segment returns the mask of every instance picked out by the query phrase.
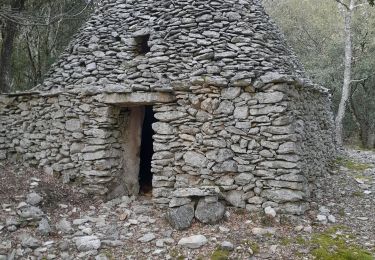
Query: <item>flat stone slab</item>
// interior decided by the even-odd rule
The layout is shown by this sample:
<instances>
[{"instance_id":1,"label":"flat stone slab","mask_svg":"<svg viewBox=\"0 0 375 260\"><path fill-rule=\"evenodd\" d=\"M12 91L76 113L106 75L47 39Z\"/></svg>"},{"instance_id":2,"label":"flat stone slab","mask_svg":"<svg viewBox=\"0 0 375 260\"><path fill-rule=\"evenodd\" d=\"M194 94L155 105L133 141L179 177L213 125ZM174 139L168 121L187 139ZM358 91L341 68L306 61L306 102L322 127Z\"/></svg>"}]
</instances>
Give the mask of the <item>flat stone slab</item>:
<instances>
[{"instance_id":1,"label":"flat stone slab","mask_svg":"<svg viewBox=\"0 0 375 260\"><path fill-rule=\"evenodd\" d=\"M118 93L114 93L112 94L102 94L100 98L99 98L101 102L108 104L112 104L122 106L135 106L151 104L160 103L168 103L173 102L177 99L174 95L167 93L126 93L122 94Z\"/></svg>"}]
</instances>

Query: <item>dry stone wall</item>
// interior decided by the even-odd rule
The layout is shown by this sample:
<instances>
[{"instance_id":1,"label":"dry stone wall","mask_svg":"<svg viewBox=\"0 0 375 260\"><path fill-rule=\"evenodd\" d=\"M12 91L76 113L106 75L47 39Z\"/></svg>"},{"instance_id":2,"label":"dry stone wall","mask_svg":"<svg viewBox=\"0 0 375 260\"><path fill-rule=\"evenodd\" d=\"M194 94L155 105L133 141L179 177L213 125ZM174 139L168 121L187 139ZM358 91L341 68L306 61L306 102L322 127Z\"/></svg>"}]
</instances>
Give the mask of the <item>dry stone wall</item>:
<instances>
[{"instance_id":1,"label":"dry stone wall","mask_svg":"<svg viewBox=\"0 0 375 260\"><path fill-rule=\"evenodd\" d=\"M293 86L286 84L269 84L264 86L262 93L252 88L224 88L201 86L192 86L189 91L176 92L178 102L173 105L156 107L156 118L160 121L154 124L155 136L153 168L154 174L153 184L155 201L159 203L169 203L169 207L179 207L190 203L196 197L212 196L225 200L231 205L253 211L270 206L286 213L300 214L308 208L306 201L310 194L309 180L314 171L321 173L327 170L327 160L320 159L323 155L321 151L324 144L333 153L330 115L326 105L315 111L315 105L321 105L329 100L329 96L316 90L316 95L308 96ZM322 163L308 166L311 160L318 160ZM315 142L320 139L326 141L321 144ZM308 102L304 103L305 98Z\"/></svg>"},{"instance_id":2,"label":"dry stone wall","mask_svg":"<svg viewBox=\"0 0 375 260\"><path fill-rule=\"evenodd\" d=\"M282 213L302 214L308 207L307 201L313 188L315 179L326 172L330 158L334 155L333 128L329 94L317 88L303 87L290 83L259 84L257 89L252 86L223 88L206 84L193 85L187 89L173 92L178 100L174 103L153 105L157 122L153 124L154 134L154 153L152 161L154 202L174 208L188 205L197 198L205 197L213 203L219 199L236 207L254 211L270 206ZM84 191L104 195L126 180L122 158L126 155L121 134L126 126L127 109L100 103L98 96L88 96L83 94L63 93L52 95L30 95L1 98L0 152L1 158L43 167L47 173L58 173L66 182L73 181L81 183Z\"/></svg>"},{"instance_id":3,"label":"dry stone wall","mask_svg":"<svg viewBox=\"0 0 375 260\"><path fill-rule=\"evenodd\" d=\"M92 192L104 194L107 190L104 184L110 181L118 172L119 164L118 159L122 152L117 140L119 133L113 125L117 123L119 110L96 102L92 97L88 97L65 93L61 93L53 96L26 95L11 97L2 96L0 100L0 159L6 159L17 162L22 162L26 165L33 165L41 167L48 173L62 175L63 181L68 182L73 181L84 184L86 192Z\"/></svg>"},{"instance_id":4,"label":"dry stone wall","mask_svg":"<svg viewBox=\"0 0 375 260\"><path fill-rule=\"evenodd\" d=\"M321 93L313 90L299 87L289 88L289 94L291 98L290 106L293 111L296 122L296 132L298 137L297 140L299 144L301 156L304 165L303 168L310 183L313 184L317 179L327 172L328 166L335 155L336 151L334 133L334 117L331 106L332 104L329 94L322 95Z\"/></svg>"}]
</instances>

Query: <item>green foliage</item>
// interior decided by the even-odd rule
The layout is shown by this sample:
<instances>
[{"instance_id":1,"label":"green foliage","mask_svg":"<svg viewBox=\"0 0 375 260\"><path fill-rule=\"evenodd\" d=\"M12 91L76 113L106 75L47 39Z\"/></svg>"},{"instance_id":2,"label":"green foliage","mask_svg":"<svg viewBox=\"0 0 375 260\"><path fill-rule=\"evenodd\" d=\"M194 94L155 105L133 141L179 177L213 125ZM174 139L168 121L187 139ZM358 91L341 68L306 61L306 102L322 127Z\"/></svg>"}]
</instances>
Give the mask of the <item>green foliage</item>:
<instances>
[{"instance_id":1,"label":"green foliage","mask_svg":"<svg viewBox=\"0 0 375 260\"><path fill-rule=\"evenodd\" d=\"M185 258L177 249L171 249L169 253L173 259L182 260L186 259Z\"/></svg>"},{"instance_id":2,"label":"green foliage","mask_svg":"<svg viewBox=\"0 0 375 260\"><path fill-rule=\"evenodd\" d=\"M36 85L42 81L44 75L59 55L66 47L73 36L93 11L93 5L88 5L82 0L26 0L25 5L25 9L15 21L18 25L18 32L17 37L14 43L14 51L12 57L12 87L11 91L22 90L26 90ZM0 1L0 9L6 10L9 5L9 0ZM7 21L0 17L0 32L5 29L1 26ZM0 34L0 49L2 44L1 32Z\"/></svg>"},{"instance_id":3,"label":"green foliage","mask_svg":"<svg viewBox=\"0 0 375 260\"><path fill-rule=\"evenodd\" d=\"M341 89L343 80L344 36L344 18L337 2L333 0L277 0L264 0L265 7L271 16L281 28L290 44L301 61L312 80L317 83L331 89L333 96L334 108L337 109L341 96ZM375 82L375 59L373 59L375 50L375 10L364 5L355 9L353 20L353 54L352 91L347 113L344 122L345 138L360 138L364 147L374 148L373 139L375 135ZM374 5L374 0L368 2Z\"/></svg>"},{"instance_id":4,"label":"green foliage","mask_svg":"<svg viewBox=\"0 0 375 260\"><path fill-rule=\"evenodd\" d=\"M244 245L249 247L253 252L255 254L259 253L260 251L260 247L258 243L254 241L248 240L247 240L243 241L243 243Z\"/></svg>"},{"instance_id":5,"label":"green foliage","mask_svg":"<svg viewBox=\"0 0 375 260\"><path fill-rule=\"evenodd\" d=\"M373 167L372 165L358 162L351 160L351 159L339 157L339 158L336 159L336 163L350 170L357 171L363 171L365 170Z\"/></svg>"},{"instance_id":6,"label":"green foliage","mask_svg":"<svg viewBox=\"0 0 375 260\"><path fill-rule=\"evenodd\" d=\"M230 252L226 250L218 249L216 249L212 254L210 258L212 260L225 260L229 259L229 256Z\"/></svg>"},{"instance_id":7,"label":"green foliage","mask_svg":"<svg viewBox=\"0 0 375 260\"><path fill-rule=\"evenodd\" d=\"M311 242L315 247L311 252L314 257L318 260L373 260L371 253L363 249L356 245L349 243L345 241L345 236L336 233L336 229L330 229L322 233L314 235Z\"/></svg>"}]
</instances>

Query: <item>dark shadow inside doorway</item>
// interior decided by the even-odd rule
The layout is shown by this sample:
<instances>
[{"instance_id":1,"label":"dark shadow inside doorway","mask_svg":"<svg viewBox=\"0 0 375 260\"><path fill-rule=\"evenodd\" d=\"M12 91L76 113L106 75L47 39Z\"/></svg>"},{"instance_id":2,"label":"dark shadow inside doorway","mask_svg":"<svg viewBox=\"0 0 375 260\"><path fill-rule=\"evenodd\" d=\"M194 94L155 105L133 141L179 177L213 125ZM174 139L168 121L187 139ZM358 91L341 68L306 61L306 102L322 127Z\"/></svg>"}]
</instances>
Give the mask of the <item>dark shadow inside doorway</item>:
<instances>
[{"instance_id":1,"label":"dark shadow inside doorway","mask_svg":"<svg viewBox=\"0 0 375 260\"><path fill-rule=\"evenodd\" d=\"M151 171L151 164L153 153L153 135L154 133L152 128L152 124L156 121L153 110L152 111L152 106L146 106L145 111L144 120L142 130L142 136L140 156L139 185L140 183L140 193L148 193L152 191L152 177L153 175Z\"/></svg>"}]
</instances>

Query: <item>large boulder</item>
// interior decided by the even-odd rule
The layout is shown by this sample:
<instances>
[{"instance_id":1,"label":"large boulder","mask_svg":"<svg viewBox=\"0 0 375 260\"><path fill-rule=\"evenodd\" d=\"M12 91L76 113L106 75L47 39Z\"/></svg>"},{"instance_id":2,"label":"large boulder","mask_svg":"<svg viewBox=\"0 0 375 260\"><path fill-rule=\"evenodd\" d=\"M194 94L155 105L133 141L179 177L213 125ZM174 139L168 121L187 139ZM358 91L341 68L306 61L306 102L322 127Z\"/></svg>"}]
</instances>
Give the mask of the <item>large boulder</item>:
<instances>
[{"instance_id":1,"label":"large boulder","mask_svg":"<svg viewBox=\"0 0 375 260\"><path fill-rule=\"evenodd\" d=\"M221 202L217 201L211 202L213 201L208 201L204 198L203 198L199 200L199 201L195 211L195 216L200 222L205 223L214 224L221 220L223 218L225 211L225 207Z\"/></svg>"},{"instance_id":2,"label":"large boulder","mask_svg":"<svg viewBox=\"0 0 375 260\"><path fill-rule=\"evenodd\" d=\"M191 226L194 216L194 207L192 204L188 204L178 207L174 208L170 208L168 212L167 213L167 219L171 226L176 229L179 230L183 230L188 228Z\"/></svg>"}]
</instances>

